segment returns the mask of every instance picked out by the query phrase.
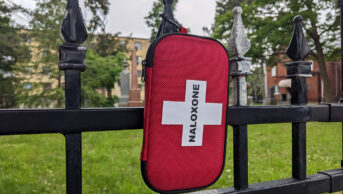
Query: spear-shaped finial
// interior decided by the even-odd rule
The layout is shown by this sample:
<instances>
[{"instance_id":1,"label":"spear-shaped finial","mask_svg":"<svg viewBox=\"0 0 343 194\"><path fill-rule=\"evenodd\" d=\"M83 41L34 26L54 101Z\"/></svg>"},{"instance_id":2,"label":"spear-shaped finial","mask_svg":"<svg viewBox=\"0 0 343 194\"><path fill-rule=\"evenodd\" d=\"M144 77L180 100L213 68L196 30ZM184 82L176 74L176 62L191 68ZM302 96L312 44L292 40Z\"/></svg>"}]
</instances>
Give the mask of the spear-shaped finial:
<instances>
[{"instance_id":1,"label":"spear-shaped finial","mask_svg":"<svg viewBox=\"0 0 343 194\"><path fill-rule=\"evenodd\" d=\"M67 14L63 21L61 28L61 36L64 42L59 48L60 55L60 59L59 70L75 70L86 71L85 59L86 53L87 48L83 46L79 46L87 39L88 36L80 8L78 0L68 0L67 8Z\"/></svg>"},{"instance_id":2,"label":"spear-shaped finial","mask_svg":"<svg viewBox=\"0 0 343 194\"><path fill-rule=\"evenodd\" d=\"M247 89L246 76L251 74L250 67L251 69L251 58L243 57L249 50L251 46L250 42L246 35L244 26L242 20L242 7L236 7L233 9L234 17L234 21L233 26L229 40L228 48L228 52L234 56L230 60L230 74L233 79L233 90L232 88L233 102L232 100L234 106L247 106Z\"/></svg>"},{"instance_id":3,"label":"spear-shaped finial","mask_svg":"<svg viewBox=\"0 0 343 194\"><path fill-rule=\"evenodd\" d=\"M234 20L233 27L232 29L230 39L229 37L228 51L236 57L242 57L248 52L251 47L251 44L245 32L245 29L242 20L242 8L238 6L233 9L234 16Z\"/></svg>"},{"instance_id":4,"label":"spear-shaped finial","mask_svg":"<svg viewBox=\"0 0 343 194\"><path fill-rule=\"evenodd\" d=\"M311 51L310 47L309 47L304 34L302 26L303 18L303 17L298 15L298 16L295 17L294 20L295 25L292 39L289 46L287 50L287 54L292 60L297 61L302 61L309 55Z\"/></svg>"},{"instance_id":5,"label":"spear-shaped finial","mask_svg":"<svg viewBox=\"0 0 343 194\"><path fill-rule=\"evenodd\" d=\"M168 33L177 32L179 31L180 24L176 21L173 15L173 8L174 0L163 0L164 9L164 13L162 15L161 13L162 19L162 21L157 34L157 37L159 37L164 34Z\"/></svg>"},{"instance_id":6,"label":"spear-shaped finial","mask_svg":"<svg viewBox=\"0 0 343 194\"><path fill-rule=\"evenodd\" d=\"M80 8L78 0L68 0L67 9L67 14L62 24L61 29L61 36L64 42L67 43L80 45L81 44L86 40L88 36L87 32Z\"/></svg>"}]
</instances>

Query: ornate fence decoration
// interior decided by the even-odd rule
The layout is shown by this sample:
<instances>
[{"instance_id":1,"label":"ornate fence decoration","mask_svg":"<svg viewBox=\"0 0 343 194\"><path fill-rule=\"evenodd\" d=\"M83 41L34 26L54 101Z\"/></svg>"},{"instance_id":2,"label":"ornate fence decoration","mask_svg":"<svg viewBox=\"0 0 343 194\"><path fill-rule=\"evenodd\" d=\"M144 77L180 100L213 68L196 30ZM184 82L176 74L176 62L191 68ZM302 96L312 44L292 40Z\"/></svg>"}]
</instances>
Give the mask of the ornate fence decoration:
<instances>
[{"instance_id":1,"label":"ornate fence decoration","mask_svg":"<svg viewBox=\"0 0 343 194\"><path fill-rule=\"evenodd\" d=\"M245 33L241 17L242 9L237 6L234 10L235 18L228 49L234 56L231 60L231 75L233 79L233 106L228 109L228 124L234 127L234 187L209 191L204 191L199 193L315 193L334 192L343 190L343 169L330 170L312 175L306 175L306 123L311 121L328 122L343 122L343 104L331 104L310 106L306 106L306 79L310 74L310 62L304 60L310 51L305 38L302 27L302 17L298 16L294 18L295 25L293 37L286 54L294 61L287 64L288 77L292 79L291 96L292 94L292 106L263 106L253 107L247 106L247 93L246 76L250 74L250 59L243 56L250 48L250 44ZM64 42L60 47L60 70L65 71L65 87L66 109L10 110L0 110L0 135L14 135L52 133L60 133L65 135L66 144L67 194L82 194L82 149L81 136L82 132L118 130L143 129L143 108L82 109L81 108L81 73L87 69L84 61L87 48L80 46L87 38L87 34L79 7L78 0L68 0L67 15L62 25L61 32ZM265 123L292 123L292 178L261 183L248 184L248 172L247 125L252 124L262 124Z\"/></svg>"}]
</instances>

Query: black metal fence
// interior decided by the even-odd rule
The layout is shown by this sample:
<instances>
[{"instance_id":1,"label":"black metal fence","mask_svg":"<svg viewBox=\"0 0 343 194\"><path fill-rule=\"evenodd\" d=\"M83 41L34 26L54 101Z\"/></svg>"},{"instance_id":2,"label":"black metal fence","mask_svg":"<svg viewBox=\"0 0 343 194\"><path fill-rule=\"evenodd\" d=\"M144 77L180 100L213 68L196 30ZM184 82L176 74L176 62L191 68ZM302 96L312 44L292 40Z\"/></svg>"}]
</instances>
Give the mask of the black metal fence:
<instances>
[{"instance_id":1,"label":"black metal fence","mask_svg":"<svg viewBox=\"0 0 343 194\"><path fill-rule=\"evenodd\" d=\"M302 19L300 16L295 18L295 30L291 44L287 53L294 61L288 64L288 75L292 80L292 106L263 106L255 107L241 106L238 94L236 106L228 108L228 125L234 126L234 187L212 191L203 191L209 193L315 193L334 192L343 190L343 169L331 170L312 175L306 175L306 123L311 121L328 122L343 122L343 104L331 104L311 106L306 106L306 78L310 72L309 62L304 61L309 51L301 26ZM82 147L81 136L82 132L118 130L143 129L143 108L82 109L80 103L81 90L80 75L86 68L84 61L86 51L85 47L79 46L86 40L87 35L79 8L78 0L69 0L67 8L68 14L62 25L62 34L65 42L60 48L60 70L65 71L66 109L13 110L0 110L0 136L7 135L39 134L46 133L61 133L65 135L66 149L66 168L67 194L82 194ZM262 183L248 184L247 124L262 124L264 123L292 123L292 178ZM236 74L235 76L247 76L242 74ZM241 61L237 60L232 63Z\"/></svg>"}]
</instances>

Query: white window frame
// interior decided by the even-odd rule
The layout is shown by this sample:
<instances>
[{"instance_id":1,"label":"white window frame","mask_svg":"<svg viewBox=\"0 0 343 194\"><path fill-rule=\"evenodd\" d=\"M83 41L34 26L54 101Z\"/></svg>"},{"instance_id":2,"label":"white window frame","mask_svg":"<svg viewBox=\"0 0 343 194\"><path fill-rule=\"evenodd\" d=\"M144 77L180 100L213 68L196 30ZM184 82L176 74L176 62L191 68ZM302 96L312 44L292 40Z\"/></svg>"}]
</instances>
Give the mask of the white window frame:
<instances>
[{"instance_id":1,"label":"white window frame","mask_svg":"<svg viewBox=\"0 0 343 194\"><path fill-rule=\"evenodd\" d=\"M137 42L134 43L134 47L135 47L137 51L142 50L142 43L137 41Z\"/></svg>"},{"instance_id":2,"label":"white window frame","mask_svg":"<svg viewBox=\"0 0 343 194\"><path fill-rule=\"evenodd\" d=\"M280 95L280 90L279 86L275 85L274 87L275 91L274 90L274 95Z\"/></svg>"},{"instance_id":3,"label":"white window frame","mask_svg":"<svg viewBox=\"0 0 343 194\"><path fill-rule=\"evenodd\" d=\"M271 75L272 77L276 77L277 75L277 66L273 66L275 67L272 67L271 71Z\"/></svg>"}]
</instances>

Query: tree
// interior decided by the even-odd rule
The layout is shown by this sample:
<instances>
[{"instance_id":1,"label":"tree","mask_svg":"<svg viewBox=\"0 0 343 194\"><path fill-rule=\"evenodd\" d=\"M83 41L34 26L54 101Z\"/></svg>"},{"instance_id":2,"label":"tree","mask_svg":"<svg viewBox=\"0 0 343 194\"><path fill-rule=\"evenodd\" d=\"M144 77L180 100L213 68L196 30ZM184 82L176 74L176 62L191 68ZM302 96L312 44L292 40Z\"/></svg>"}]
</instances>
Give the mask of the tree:
<instances>
[{"instance_id":1,"label":"tree","mask_svg":"<svg viewBox=\"0 0 343 194\"><path fill-rule=\"evenodd\" d=\"M304 26L310 46L313 48L311 55L312 58L317 61L320 67L320 71L324 82L326 100L330 102L333 101L330 83L326 68L326 64L327 60L338 60L339 56L339 47L337 42L339 33L339 15L335 3L331 0L305 0L301 1L287 0L265 0L251 1L245 0L242 5L244 10L243 15L243 19L253 46L248 54L253 58L255 62L266 63L271 66L283 60L283 55L292 36L293 26L293 18L297 15L302 15L304 18ZM213 36L218 39L227 40L231 26L233 15L231 11L227 11L216 15Z\"/></svg>"},{"instance_id":2,"label":"tree","mask_svg":"<svg viewBox=\"0 0 343 194\"><path fill-rule=\"evenodd\" d=\"M30 29L31 27L30 35L34 43L31 46L34 52L32 63L28 65L33 69L26 74L26 80L32 82L32 90L24 90L21 97L21 102L30 107L37 107L39 106L48 107L53 104L57 107L62 107L64 103L64 91L62 81L63 72L59 71L58 66L59 59L57 49L62 43L60 36L60 27L65 15L66 1L54 0L40 0L42 1L37 1L35 10L32 13L32 19L30 23ZM35 79L38 78L45 77L45 79Z\"/></svg>"},{"instance_id":3,"label":"tree","mask_svg":"<svg viewBox=\"0 0 343 194\"><path fill-rule=\"evenodd\" d=\"M248 96L253 96L253 98L254 102L261 103L263 94L262 93L263 89L261 84L259 83L262 83L262 79L260 75L261 75L262 68L258 67L257 67L252 70L252 74L247 77L247 82L249 87Z\"/></svg>"},{"instance_id":4,"label":"tree","mask_svg":"<svg viewBox=\"0 0 343 194\"><path fill-rule=\"evenodd\" d=\"M243 0L216 0L216 17L227 13L231 11L234 7L239 6L245 1ZM208 27L203 27L203 31L210 36L213 34L215 25L211 25L213 26L209 29ZM248 1L251 2L252 0ZM216 23L217 25L217 22Z\"/></svg>"},{"instance_id":5,"label":"tree","mask_svg":"<svg viewBox=\"0 0 343 194\"><path fill-rule=\"evenodd\" d=\"M30 23L31 30L29 34L32 38L35 46L34 51L36 55L31 66L34 69L26 75L27 80L31 80L33 88L32 90L23 90L20 100L26 105L32 107L42 106L45 107L53 105L57 107L62 107L64 102L63 72L59 71L58 66L59 59L57 49L62 43L60 36L60 27L65 16L65 11L67 0L39 0L36 4L36 8L32 13L32 19ZM91 12L93 16L88 25L88 29L91 30L93 36L86 43L89 48L95 50L100 55L97 59L101 61L101 57L105 57L108 55L116 56L120 50L115 48L118 44L113 35L105 33L106 23L106 19L109 9L109 0L88 0L84 2L86 6ZM98 28L100 28L102 33L98 36L93 35ZM98 77L90 75L91 78L96 79L102 79L102 76ZM91 61L90 69L92 67L93 60ZM44 79L35 79L38 78L44 77ZM89 92L88 90L82 90Z\"/></svg>"},{"instance_id":6,"label":"tree","mask_svg":"<svg viewBox=\"0 0 343 194\"><path fill-rule=\"evenodd\" d=\"M86 0L85 2L85 6L90 10L92 14L92 18L91 18L89 23L88 28L91 32L94 32L100 27L101 32L105 32L107 23L107 16L109 12L109 7L110 5L109 0Z\"/></svg>"},{"instance_id":7,"label":"tree","mask_svg":"<svg viewBox=\"0 0 343 194\"><path fill-rule=\"evenodd\" d=\"M24 9L17 5L11 4L7 4L2 0L0 0L0 108L13 108L18 105L17 96L17 89L19 84L19 80L13 76L13 71L19 63L27 62L30 58L30 52L28 47L25 43L25 34L20 32L20 26L16 24L11 20L10 15L15 13L19 11L23 11Z\"/></svg>"},{"instance_id":8,"label":"tree","mask_svg":"<svg viewBox=\"0 0 343 194\"><path fill-rule=\"evenodd\" d=\"M120 34L119 32L114 34L106 32L107 18L110 4L108 0L87 0L85 3L86 7L92 12L93 16L87 28L92 32L87 43L87 44L90 49L87 55L86 61L87 63L87 71L82 74L82 88L83 106L90 106L113 107L118 100L118 96L112 96L112 92L114 88L114 84L119 81L119 77L122 70L121 64L125 57L123 52L127 51L126 45L121 44L118 38ZM106 97L97 91L101 89L107 94ZM95 34L100 27L100 33Z\"/></svg>"},{"instance_id":9,"label":"tree","mask_svg":"<svg viewBox=\"0 0 343 194\"><path fill-rule=\"evenodd\" d=\"M119 52L125 52L127 51L126 44L125 45L121 44L118 38L120 33L113 34L109 33L103 33L92 37L92 41L88 41L88 46L101 56L105 57L106 56L111 55L115 56Z\"/></svg>"},{"instance_id":10,"label":"tree","mask_svg":"<svg viewBox=\"0 0 343 194\"><path fill-rule=\"evenodd\" d=\"M243 0L217 0L216 3L216 15L221 15L227 13L227 12L232 10L235 6L239 6L245 1Z\"/></svg>"},{"instance_id":11,"label":"tree","mask_svg":"<svg viewBox=\"0 0 343 194\"><path fill-rule=\"evenodd\" d=\"M96 107L100 106L105 107L113 107L114 103L118 100L116 96L112 96L112 91L114 88L114 83L118 82L120 78L120 73L122 70L121 62L125 59L125 55L123 52L119 52L114 55L108 55L104 57L101 56L92 50L87 51L87 59L86 57L87 65L87 70L82 75L82 97L84 106L88 107L91 106ZM99 93L98 90L104 88L105 88L107 93L107 97Z\"/></svg>"},{"instance_id":12,"label":"tree","mask_svg":"<svg viewBox=\"0 0 343 194\"><path fill-rule=\"evenodd\" d=\"M164 9L163 1L161 0L157 0L153 2L153 7L152 9L145 18L145 20L147 25L151 30L151 38L149 39L153 40L156 38L158 31L159 28L161 24L162 18L161 20L160 14L163 13ZM178 0L175 0L174 3L174 11L178 1Z\"/></svg>"},{"instance_id":13,"label":"tree","mask_svg":"<svg viewBox=\"0 0 343 194\"><path fill-rule=\"evenodd\" d=\"M88 25L88 29L91 33L87 42L88 47L92 48L93 50L101 56L116 55L117 52L126 50L126 45L121 45L119 40L117 38L120 34L119 32L114 34L106 32L107 21L107 17L109 12L109 7L110 5L109 0L86 0L85 5L92 14L92 18L90 20ZM97 35L95 35L98 30L99 32ZM99 30L100 27L100 31Z\"/></svg>"}]
</instances>

